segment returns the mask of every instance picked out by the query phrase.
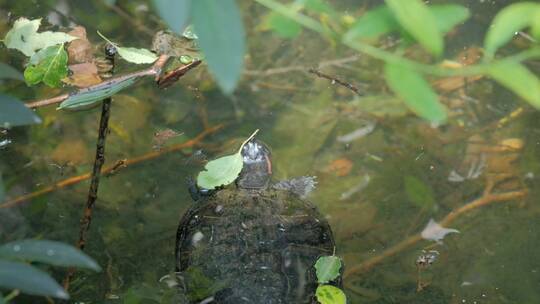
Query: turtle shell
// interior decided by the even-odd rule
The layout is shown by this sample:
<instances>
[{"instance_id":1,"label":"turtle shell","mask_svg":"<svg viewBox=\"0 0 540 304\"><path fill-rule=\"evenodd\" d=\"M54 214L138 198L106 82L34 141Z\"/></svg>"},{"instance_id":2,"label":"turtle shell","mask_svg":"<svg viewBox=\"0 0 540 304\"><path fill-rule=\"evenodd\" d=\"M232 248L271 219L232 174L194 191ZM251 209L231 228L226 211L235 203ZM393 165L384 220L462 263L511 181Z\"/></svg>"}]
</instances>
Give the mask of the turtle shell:
<instances>
[{"instance_id":1,"label":"turtle shell","mask_svg":"<svg viewBox=\"0 0 540 304\"><path fill-rule=\"evenodd\" d=\"M313 267L319 256L330 255L334 252L334 241L330 227L326 221L311 203L286 190L268 189L257 191L252 191L241 189L223 189L199 202L184 215L180 223L177 234L176 255L177 267L189 298L194 303L213 298L213 302L203 303L254 303L263 304L286 303L317 303L314 296L317 285L316 275Z\"/></svg>"}]
</instances>

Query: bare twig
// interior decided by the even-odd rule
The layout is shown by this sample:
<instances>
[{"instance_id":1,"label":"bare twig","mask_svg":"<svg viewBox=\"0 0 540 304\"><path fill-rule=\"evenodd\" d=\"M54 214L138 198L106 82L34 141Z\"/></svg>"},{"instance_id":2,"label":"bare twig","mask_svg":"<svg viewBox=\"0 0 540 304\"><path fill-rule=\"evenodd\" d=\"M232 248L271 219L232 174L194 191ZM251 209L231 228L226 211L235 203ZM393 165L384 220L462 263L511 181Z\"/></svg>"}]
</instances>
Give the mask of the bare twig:
<instances>
[{"instance_id":1,"label":"bare twig","mask_svg":"<svg viewBox=\"0 0 540 304\"><path fill-rule=\"evenodd\" d=\"M323 73L320 71L316 69L310 68L307 72L314 74L319 77L322 78L330 80L332 84L336 83L347 88L357 94L357 95L361 95L361 94L358 88L352 84L341 80L333 76Z\"/></svg>"},{"instance_id":2,"label":"bare twig","mask_svg":"<svg viewBox=\"0 0 540 304\"><path fill-rule=\"evenodd\" d=\"M108 128L110 116L110 112L112 97L108 97L103 100L98 133L98 137L96 147L96 152L91 177L91 181L84 211L80 223L79 238L76 247L81 250L84 250L87 240L87 234L91 225L93 211L97 197L102 168L105 161L105 148L106 138L109 130ZM67 292L69 288L70 281L75 272L75 268L69 268L64 281L64 288ZM110 70L112 74L114 71L115 62L114 53L110 54L105 50L107 62L109 60L111 66Z\"/></svg>"},{"instance_id":3,"label":"bare twig","mask_svg":"<svg viewBox=\"0 0 540 304\"><path fill-rule=\"evenodd\" d=\"M130 166L143 162L157 158L165 154L178 151L196 146L207 136L217 132L225 126L223 124L219 124L201 132L201 133L192 139L185 142L167 147L160 150L148 153L129 159L115 161L113 165L107 166L101 170L101 174L104 175L112 174ZM90 179L91 175L89 172L84 174L65 179L45 188L21 196L5 202L4 204L0 204L0 209L5 208L10 208L24 203L32 199L81 182Z\"/></svg>"}]
</instances>

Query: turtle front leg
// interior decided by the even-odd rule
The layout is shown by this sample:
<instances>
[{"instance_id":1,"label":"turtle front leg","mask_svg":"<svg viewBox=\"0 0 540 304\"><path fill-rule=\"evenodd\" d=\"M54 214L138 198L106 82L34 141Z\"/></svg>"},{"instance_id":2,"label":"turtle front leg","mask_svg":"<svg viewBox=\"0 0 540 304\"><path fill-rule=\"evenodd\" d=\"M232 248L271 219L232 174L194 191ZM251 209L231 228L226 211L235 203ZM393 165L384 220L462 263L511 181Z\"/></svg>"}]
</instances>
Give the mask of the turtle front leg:
<instances>
[{"instance_id":1,"label":"turtle front leg","mask_svg":"<svg viewBox=\"0 0 540 304\"><path fill-rule=\"evenodd\" d=\"M191 197L194 202L197 202L202 199L209 196L213 193L213 190L206 189L198 187L194 179L190 177L187 178L188 191Z\"/></svg>"},{"instance_id":2,"label":"turtle front leg","mask_svg":"<svg viewBox=\"0 0 540 304\"><path fill-rule=\"evenodd\" d=\"M317 183L316 176L303 176L286 180L280 181L271 187L278 190L283 190L292 192L299 196L300 198L304 199L314 190Z\"/></svg>"}]
</instances>

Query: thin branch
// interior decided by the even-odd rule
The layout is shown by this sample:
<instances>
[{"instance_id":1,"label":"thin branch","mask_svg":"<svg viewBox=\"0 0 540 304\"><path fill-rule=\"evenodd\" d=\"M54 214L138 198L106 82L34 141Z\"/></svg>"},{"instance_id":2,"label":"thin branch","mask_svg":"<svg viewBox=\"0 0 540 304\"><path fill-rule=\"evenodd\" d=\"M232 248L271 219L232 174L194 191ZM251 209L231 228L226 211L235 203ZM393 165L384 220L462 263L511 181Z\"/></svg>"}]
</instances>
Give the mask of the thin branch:
<instances>
[{"instance_id":1,"label":"thin branch","mask_svg":"<svg viewBox=\"0 0 540 304\"><path fill-rule=\"evenodd\" d=\"M157 158L165 154L178 151L198 145L207 136L215 133L223 128L224 124L220 124L207 129L202 132L194 138L183 143L170 146L157 151L150 152L130 159L124 160L124 159L115 161L113 165L109 165L102 169L101 174L104 175L112 174L112 172L117 172L132 165L136 164ZM4 204L0 204L0 209L5 208L9 208L20 205L32 199L78 183L90 179L91 175L90 172L65 179L45 188L21 196L5 202Z\"/></svg>"},{"instance_id":2,"label":"thin branch","mask_svg":"<svg viewBox=\"0 0 540 304\"><path fill-rule=\"evenodd\" d=\"M96 152L91 177L91 181L88 193L86 205L80 223L79 238L76 247L81 250L84 250L87 240L87 234L89 230L92 219L93 210L97 199L102 167L105 161L105 150L106 138L109 131L109 122L112 97L108 97L103 100L98 132L98 137L96 147ZM75 272L75 268L69 268L64 281L64 290L69 290L70 281ZM106 51L106 59L110 64L111 68L110 70L113 74L115 65L115 57L114 53L110 54Z\"/></svg>"},{"instance_id":3,"label":"thin branch","mask_svg":"<svg viewBox=\"0 0 540 304\"><path fill-rule=\"evenodd\" d=\"M357 87L350 83L340 80L340 79L330 75L324 73L318 70L312 68L308 70L310 74L311 73L314 74L319 77L322 78L329 80L333 83L332 84L336 83L347 88L352 91L356 94L358 95L362 95Z\"/></svg>"}]
</instances>

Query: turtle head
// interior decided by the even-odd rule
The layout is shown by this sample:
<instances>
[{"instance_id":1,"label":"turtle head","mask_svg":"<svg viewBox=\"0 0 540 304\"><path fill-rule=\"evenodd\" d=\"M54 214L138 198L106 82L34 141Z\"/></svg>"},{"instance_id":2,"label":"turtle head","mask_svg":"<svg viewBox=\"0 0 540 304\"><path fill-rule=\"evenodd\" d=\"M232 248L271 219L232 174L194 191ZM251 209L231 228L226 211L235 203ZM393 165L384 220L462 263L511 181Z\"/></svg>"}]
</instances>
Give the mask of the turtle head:
<instances>
[{"instance_id":1,"label":"turtle head","mask_svg":"<svg viewBox=\"0 0 540 304\"><path fill-rule=\"evenodd\" d=\"M258 140L252 139L243 146L241 153L243 160L243 168L237 180L237 184L239 188L248 189L262 189L268 186L272 173L272 169L270 155L271 157L270 149L265 144Z\"/></svg>"}]
</instances>

